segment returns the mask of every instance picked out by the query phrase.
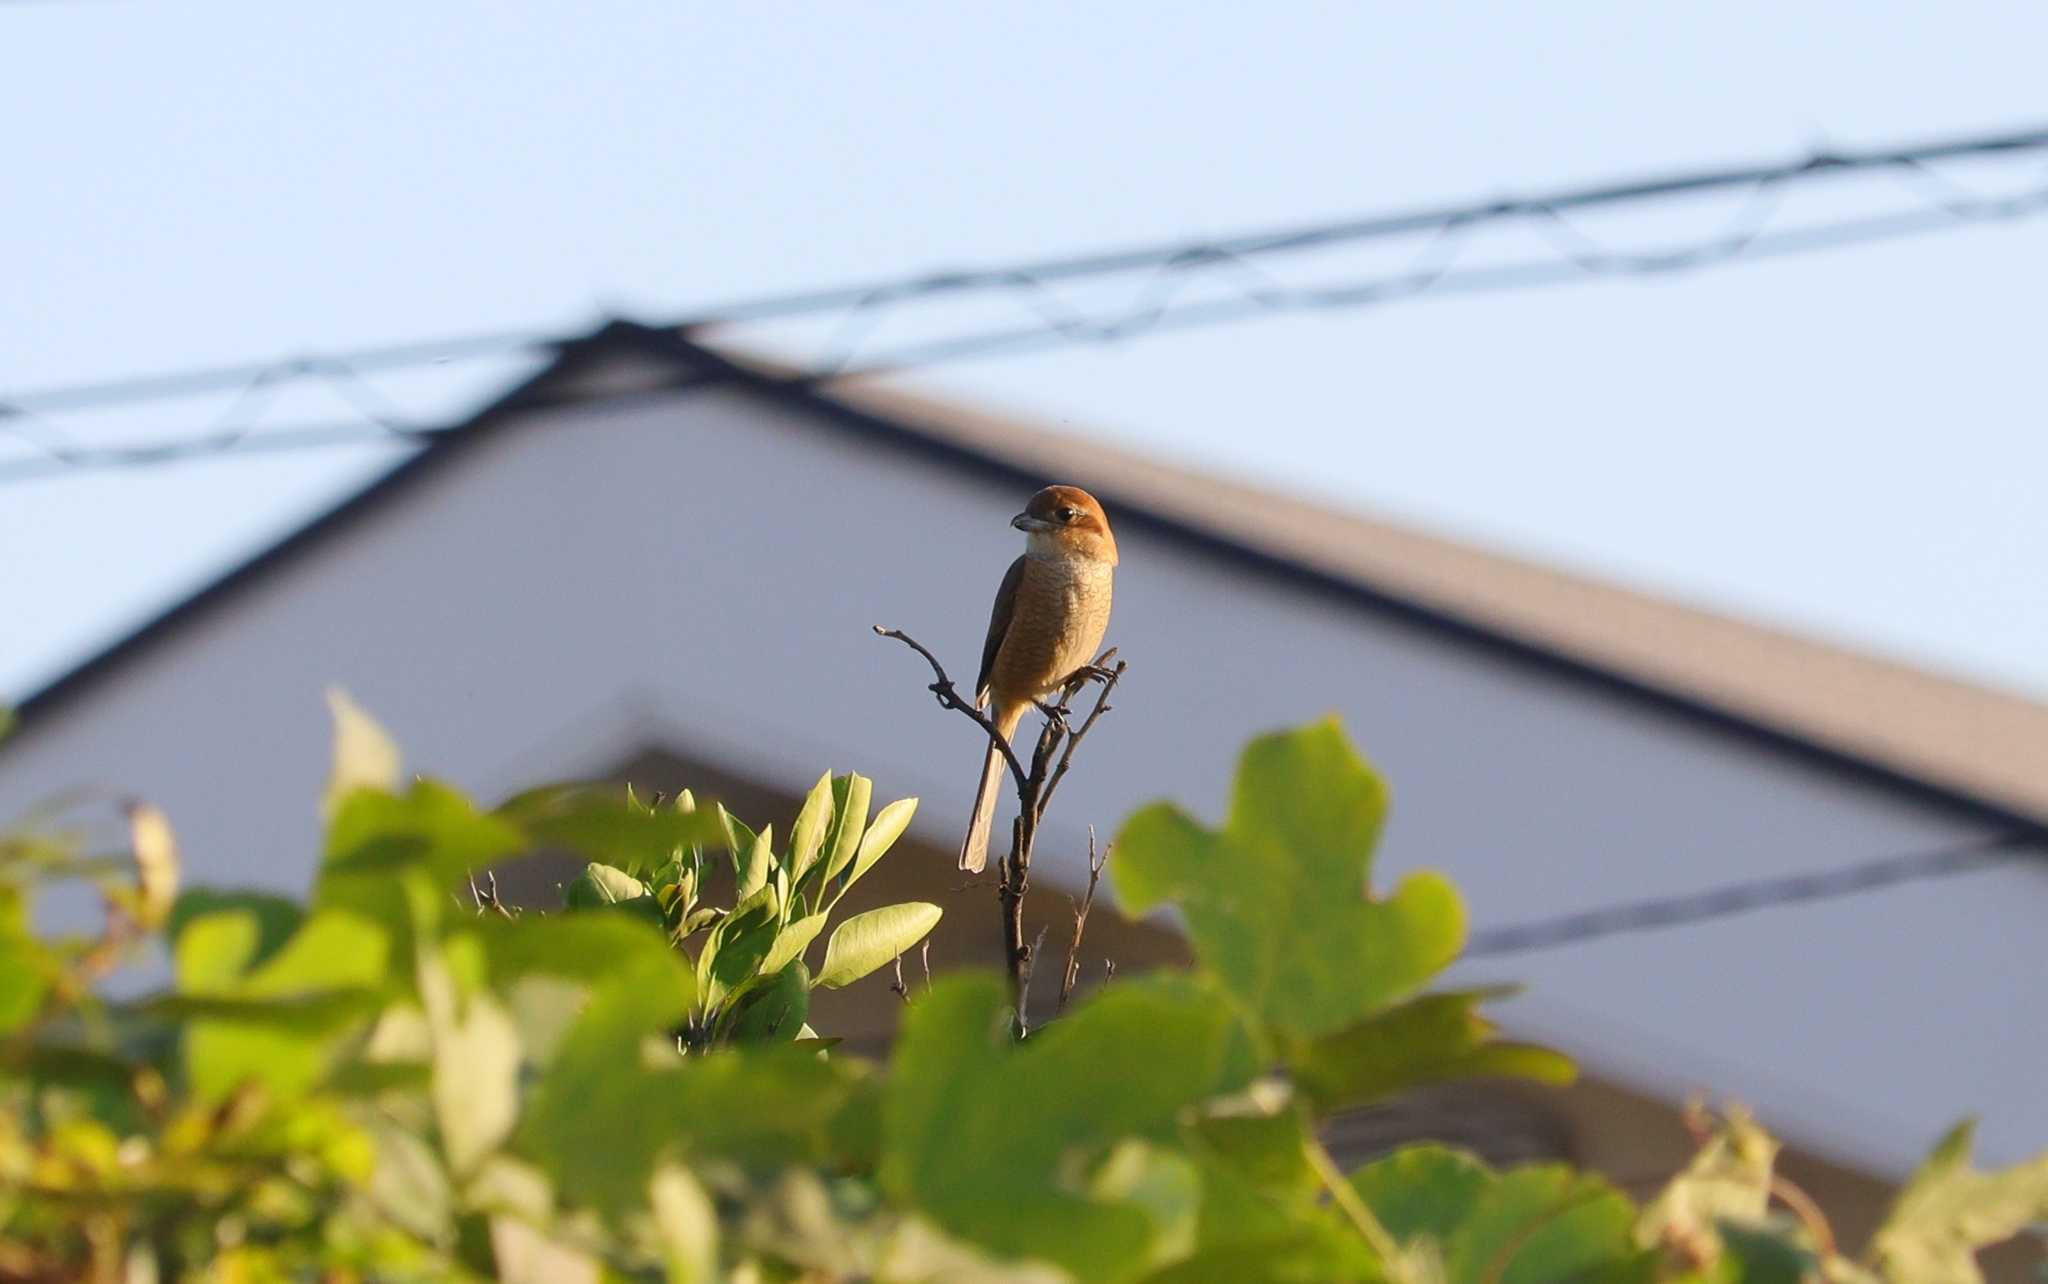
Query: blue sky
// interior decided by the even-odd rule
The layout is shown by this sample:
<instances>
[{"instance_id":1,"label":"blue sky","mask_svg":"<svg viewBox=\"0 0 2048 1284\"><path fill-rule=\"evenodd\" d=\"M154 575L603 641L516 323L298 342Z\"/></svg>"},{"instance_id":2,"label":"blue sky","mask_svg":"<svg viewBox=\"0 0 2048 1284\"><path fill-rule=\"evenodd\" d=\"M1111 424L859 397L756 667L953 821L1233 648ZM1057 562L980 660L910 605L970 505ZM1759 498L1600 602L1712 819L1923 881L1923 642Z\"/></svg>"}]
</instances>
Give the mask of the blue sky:
<instances>
[{"instance_id":1,"label":"blue sky","mask_svg":"<svg viewBox=\"0 0 2048 1284\"><path fill-rule=\"evenodd\" d=\"M1849 147L2048 120L2037 52L2048 44L2048 8L2038 5L1636 4L1186 6L410 3L149 5L113 2L0 6L0 141L11 183L1 208L0 395L66 382L500 328L582 329L607 313L672 318L734 296L1359 213L1692 166L1788 158L1822 142ZM1286 318L946 367L910 382L1930 666L2048 698L2048 505L2038 377L2048 218L1694 274ZM400 457L395 446L367 446L0 487L0 696L19 697ZM1585 223L1589 232L1631 245L1708 235L1736 211L1723 199ZM202 426L219 404L193 400L57 422L89 442ZM504 366L389 383L414 414L450 414L512 370ZM1885 177L1816 192L1787 219L1912 206L1911 190ZM2042 160L1954 174L1989 191L2048 178ZM273 407L277 420L330 417L331 395L308 390ZM1545 250L1512 228L1471 251L1483 260ZM1304 284L1362 260L1299 264Z\"/></svg>"}]
</instances>

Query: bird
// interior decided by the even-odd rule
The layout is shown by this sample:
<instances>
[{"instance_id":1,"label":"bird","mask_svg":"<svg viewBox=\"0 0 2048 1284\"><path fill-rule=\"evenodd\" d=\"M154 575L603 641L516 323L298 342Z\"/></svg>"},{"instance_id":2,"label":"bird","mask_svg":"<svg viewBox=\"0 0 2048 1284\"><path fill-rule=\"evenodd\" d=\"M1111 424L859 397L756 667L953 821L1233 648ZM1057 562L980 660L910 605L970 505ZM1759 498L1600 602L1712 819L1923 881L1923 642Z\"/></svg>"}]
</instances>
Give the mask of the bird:
<instances>
[{"instance_id":1,"label":"bird","mask_svg":"<svg viewBox=\"0 0 2048 1284\"><path fill-rule=\"evenodd\" d=\"M1050 485L1035 493L1010 525L1026 534L1026 551L1009 566L994 601L975 690L977 708L984 708L1006 743L1038 697L1055 692L1089 667L1107 630L1118 549L1103 506L1086 490L1070 485ZM959 869L977 873L985 868L990 832L1006 764L999 744L989 741L970 822L959 855Z\"/></svg>"}]
</instances>

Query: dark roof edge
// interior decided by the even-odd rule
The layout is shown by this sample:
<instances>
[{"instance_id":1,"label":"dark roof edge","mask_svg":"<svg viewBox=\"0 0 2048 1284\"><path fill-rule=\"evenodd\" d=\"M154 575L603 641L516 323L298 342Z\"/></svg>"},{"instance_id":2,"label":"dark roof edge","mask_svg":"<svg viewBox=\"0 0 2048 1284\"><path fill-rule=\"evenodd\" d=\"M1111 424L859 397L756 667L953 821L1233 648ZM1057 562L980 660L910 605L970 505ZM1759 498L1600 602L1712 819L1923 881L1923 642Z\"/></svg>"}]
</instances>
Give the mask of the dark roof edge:
<instances>
[{"instance_id":1,"label":"dark roof edge","mask_svg":"<svg viewBox=\"0 0 2048 1284\"><path fill-rule=\"evenodd\" d=\"M524 412L574 399L560 395L556 389L610 356L633 349L674 361L679 355L670 345L649 343L656 333L634 324L614 321L582 338L562 343L548 364L462 422L435 436L424 448L276 542L243 561L42 687L13 708L17 720L13 732L0 741L0 755L36 734L62 708L100 682L123 663L148 652L189 621L205 615L287 567L325 540L345 532L467 453L492 432Z\"/></svg>"},{"instance_id":2,"label":"dark roof edge","mask_svg":"<svg viewBox=\"0 0 2048 1284\"><path fill-rule=\"evenodd\" d=\"M564 343L550 364L370 484L54 680L19 704L17 730L0 743L0 753L31 737L57 713L124 663L166 640L184 624L219 608L453 463L500 427L527 411L580 399L560 388L608 357L631 353L664 358L679 368L671 389L703 382L728 383L819 415L843 431L1020 486L1035 487L1045 480L1030 469L837 400L811 380L783 378L748 368L671 330L614 320L584 338ZM1955 814L2048 840L2048 825L1989 799L1934 782L1589 662L1481 623L1387 592L1368 583L1327 573L1152 510L1105 487L1102 492L1121 524L1146 529L1219 557L1327 594L1474 649L1520 662L1611 696L1632 700L1812 766L1825 768Z\"/></svg>"}]
</instances>

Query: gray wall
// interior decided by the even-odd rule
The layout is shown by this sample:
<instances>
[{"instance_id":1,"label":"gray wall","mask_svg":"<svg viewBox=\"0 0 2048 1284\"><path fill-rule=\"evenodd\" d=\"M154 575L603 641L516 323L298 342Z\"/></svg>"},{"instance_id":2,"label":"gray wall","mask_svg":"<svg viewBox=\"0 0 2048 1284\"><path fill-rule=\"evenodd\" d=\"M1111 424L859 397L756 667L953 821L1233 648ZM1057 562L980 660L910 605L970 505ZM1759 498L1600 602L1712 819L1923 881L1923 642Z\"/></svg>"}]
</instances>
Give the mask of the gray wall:
<instances>
[{"instance_id":1,"label":"gray wall","mask_svg":"<svg viewBox=\"0 0 2048 1284\"><path fill-rule=\"evenodd\" d=\"M307 884L328 742L321 687L338 681L387 722L412 766L489 794L543 778L598 771L645 744L664 743L778 787L799 788L827 766L874 775L882 796L921 795L920 826L937 840L964 824L978 756L974 729L930 703L922 661L867 631L876 622L908 629L971 679L990 598L1019 538L1005 525L1024 495L922 456L888 450L739 389L555 413L503 434L249 594L129 664L0 757L0 815L61 786L100 780L156 798L179 825L197 879L298 888ZM1978 827L1690 722L1127 527L1112 635L1133 669L1056 807L1045 858L1073 872L1088 822L1108 833L1136 804L1164 794L1216 819L1240 743L1251 734L1335 711L1393 784L1396 806L1377 880L1435 865L1462 884L1478 927L1754 876L1824 868L1964 837ZM1694 927L1465 965L1460 980L1522 979L1530 992L1500 1010L1515 1033L1554 1040L1606 1074L1672 1097L1697 1087L1743 1099L1810 1149L1898 1173L1958 1114L1982 1113L1987 1157L2009 1161L2048 1143L2048 1103L2037 1088L2048 1036L2038 925L2048 907L2048 866L2034 864Z\"/></svg>"}]
</instances>

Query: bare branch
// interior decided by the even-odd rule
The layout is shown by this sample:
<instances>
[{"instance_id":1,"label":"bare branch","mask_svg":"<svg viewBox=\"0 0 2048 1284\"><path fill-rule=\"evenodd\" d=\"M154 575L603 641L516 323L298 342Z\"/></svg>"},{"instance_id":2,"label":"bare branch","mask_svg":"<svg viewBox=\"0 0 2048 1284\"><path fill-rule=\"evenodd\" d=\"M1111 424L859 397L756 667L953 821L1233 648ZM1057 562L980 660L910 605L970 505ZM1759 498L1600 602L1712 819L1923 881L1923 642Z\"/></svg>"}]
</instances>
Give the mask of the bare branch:
<instances>
[{"instance_id":1,"label":"bare branch","mask_svg":"<svg viewBox=\"0 0 2048 1284\"><path fill-rule=\"evenodd\" d=\"M910 1000L910 993L904 980L902 966L902 955L898 954L894 960L893 969L893 979L890 987L902 1000L907 1005Z\"/></svg>"},{"instance_id":2,"label":"bare branch","mask_svg":"<svg viewBox=\"0 0 2048 1284\"><path fill-rule=\"evenodd\" d=\"M1099 676L1102 685L1093 708L1081 725L1067 736L1064 750L1039 794L1036 805L1038 815L1042 816L1054 791L1069 769L1079 744L1100 718L1113 708L1108 702L1111 692L1127 668L1127 663L1117 662L1113 668L1105 667L1116 654L1116 648L1110 648L1069 686L1066 698L1070 699L1086 682Z\"/></svg>"},{"instance_id":3,"label":"bare branch","mask_svg":"<svg viewBox=\"0 0 2048 1284\"><path fill-rule=\"evenodd\" d=\"M928 686L942 707L958 711L976 723L1005 759L1019 788L1024 788L1027 783L1027 774L1007 740L993 722L972 702L962 698L941 664L927 648L902 631L875 625L872 630L880 636L901 641L921 655L932 668L936 681Z\"/></svg>"},{"instance_id":4,"label":"bare branch","mask_svg":"<svg viewBox=\"0 0 2048 1284\"><path fill-rule=\"evenodd\" d=\"M1089 879L1085 894L1077 904L1070 899L1074 922L1073 931L1056 1006L1056 1015L1063 1013L1078 983L1080 968L1080 952L1086 924L1108 854L1108 848L1104 847L1098 855L1094 826L1089 827Z\"/></svg>"}]
</instances>

